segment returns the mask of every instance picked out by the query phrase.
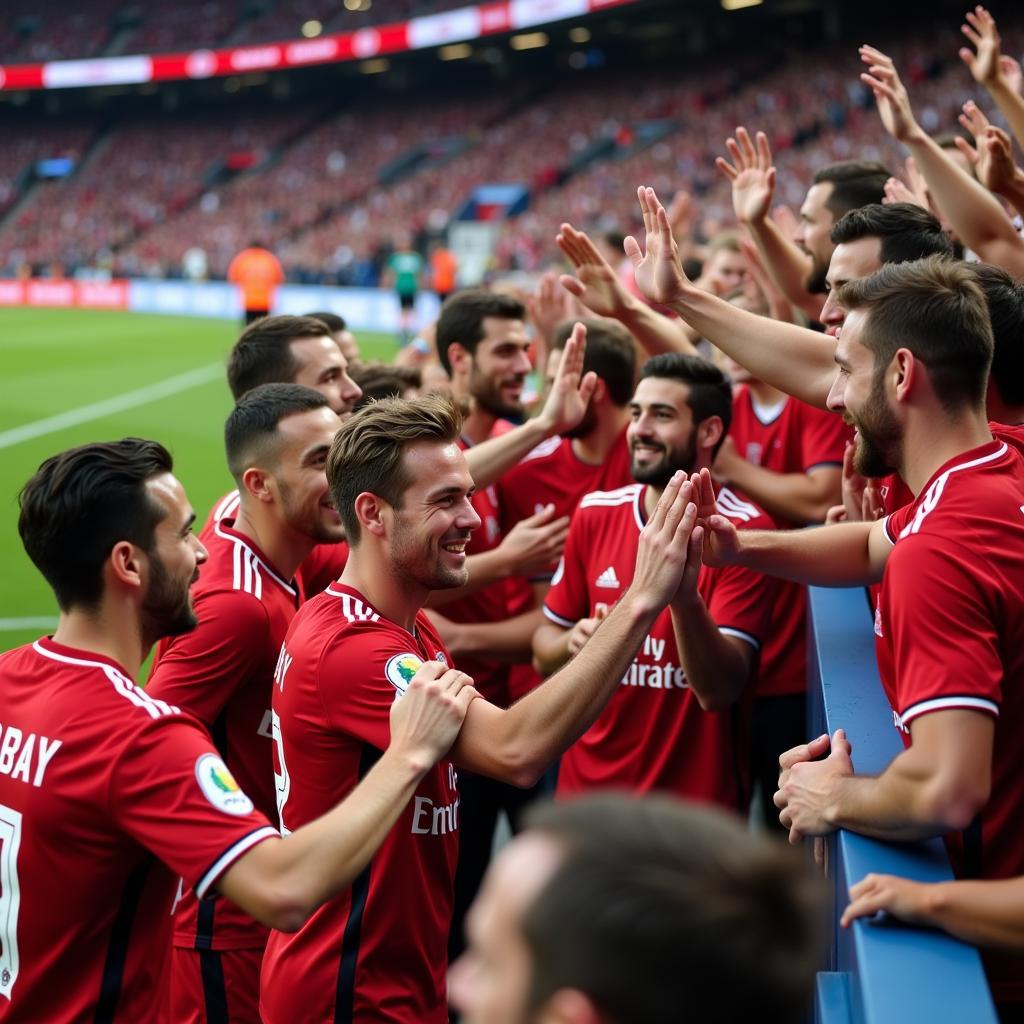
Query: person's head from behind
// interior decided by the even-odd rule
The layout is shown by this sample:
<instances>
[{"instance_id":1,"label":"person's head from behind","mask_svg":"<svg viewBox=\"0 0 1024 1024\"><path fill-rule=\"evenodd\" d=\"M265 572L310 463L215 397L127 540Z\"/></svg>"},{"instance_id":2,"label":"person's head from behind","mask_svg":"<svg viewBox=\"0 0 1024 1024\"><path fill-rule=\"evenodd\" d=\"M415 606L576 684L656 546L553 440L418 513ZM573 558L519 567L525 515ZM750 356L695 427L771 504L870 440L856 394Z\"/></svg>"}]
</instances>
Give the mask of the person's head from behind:
<instances>
[{"instance_id":1,"label":"person's head from behind","mask_svg":"<svg viewBox=\"0 0 1024 1024\"><path fill-rule=\"evenodd\" d=\"M98 613L110 600L133 602L138 610L141 637L147 646L164 636L171 636L192 630L196 626L189 590L207 553L191 530L195 516L180 482L174 477L171 454L158 442L128 437L116 442L87 444L47 458L19 493L19 530L26 552L52 588L61 612Z\"/></svg>"},{"instance_id":2,"label":"person's head from behind","mask_svg":"<svg viewBox=\"0 0 1024 1024\"><path fill-rule=\"evenodd\" d=\"M335 313L327 311L319 311L306 314L306 316L320 321L326 325L331 336L340 349L348 364L352 364L360 359L360 354L356 338L348 328L345 319L341 316Z\"/></svg>"},{"instance_id":3,"label":"person's head from behind","mask_svg":"<svg viewBox=\"0 0 1024 1024\"><path fill-rule=\"evenodd\" d=\"M747 262L741 250L738 236L733 232L723 232L710 239L708 246L708 254L702 270L701 278L706 288L719 297L724 297L745 284L749 277L749 270Z\"/></svg>"},{"instance_id":4,"label":"person's head from behind","mask_svg":"<svg viewBox=\"0 0 1024 1024\"><path fill-rule=\"evenodd\" d=\"M360 558L361 548L370 548L370 557L379 557L385 571L408 586L416 586L426 591L465 585L467 577L466 549L473 530L481 524L470 500L475 488L458 441L462 425L461 413L450 398L432 393L415 399L384 398L360 410L338 431L327 460L327 480L354 556Z\"/></svg>"},{"instance_id":5,"label":"person's head from behind","mask_svg":"<svg viewBox=\"0 0 1024 1024\"><path fill-rule=\"evenodd\" d=\"M937 428L942 420L951 421L970 414L983 415L993 344L987 301L975 274L964 264L939 257L885 266L871 276L846 283L836 298L849 311L837 337L836 358L838 373L827 400L830 408L843 414L857 430L854 466L864 476L880 477L904 467L904 435L910 415Z\"/></svg>"},{"instance_id":6,"label":"person's head from behind","mask_svg":"<svg viewBox=\"0 0 1024 1024\"><path fill-rule=\"evenodd\" d=\"M812 258L812 266L805 284L807 291L814 293L823 293L833 245L829 237L833 226L846 212L871 203L882 203L885 182L891 176L883 165L869 161L843 161L822 167L816 172L799 214L799 225L793 241Z\"/></svg>"},{"instance_id":7,"label":"person's head from behind","mask_svg":"<svg viewBox=\"0 0 1024 1024\"><path fill-rule=\"evenodd\" d=\"M631 457L631 471L634 479L660 489L665 486L677 470L690 473L711 464L728 431L732 413L732 398L730 382L721 369L708 359L671 352L653 357L644 364L630 406L631 416L626 435Z\"/></svg>"},{"instance_id":8,"label":"person's head from behind","mask_svg":"<svg viewBox=\"0 0 1024 1024\"><path fill-rule=\"evenodd\" d=\"M362 396L356 404L356 410L374 401L389 397L416 398L423 391L423 378L422 371L415 367L372 362L354 364L349 372L362 391Z\"/></svg>"},{"instance_id":9,"label":"person's head from behind","mask_svg":"<svg viewBox=\"0 0 1024 1024\"><path fill-rule=\"evenodd\" d=\"M532 367L528 356L529 342L525 329L526 309L519 300L508 294L480 289L470 289L453 294L443 305L436 327L436 345L440 362L452 380L457 395L472 398L479 407L498 417L520 417L523 412L521 397L526 378Z\"/></svg>"},{"instance_id":10,"label":"person's head from behind","mask_svg":"<svg viewBox=\"0 0 1024 1024\"><path fill-rule=\"evenodd\" d=\"M360 394L359 389L348 375L348 362L325 323L315 318L281 315L261 318L247 327L240 336L229 356L227 368L228 384L236 400L256 386L269 383L293 383L310 387L324 394L331 408L341 416L349 415Z\"/></svg>"},{"instance_id":11,"label":"person's head from behind","mask_svg":"<svg viewBox=\"0 0 1024 1024\"><path fill-rule=\"evenodd\" d=\"M953 257L953 246L938 220L924 208L912 203L879 204L872 203L847 212L837 221L831 232L831 240L835 247L830 262L826 279L827 297L820 316L828 334L834 336L845 317L845 311L836 301L837 290L849 281L868 276L884 265L922 259L933 255Z\"/></svg>"},{"instance_id":12,"label":"person's head from behind","mask_svg":"<svg viewBox=\"0 0 1024 1024\"><path fill-rule=\"evenodd\" d=\"M1017 422L1024 417L1024 348L1020 342L1024 337L1024 287L1005 271L991 264L965 264L974 275L986 298L993 337L993 354L987 398L990 418L997 419L1008 417L1004 422Z\"/></svg>"},{"instance_id":13,"label":"person's head from behind","mask_svg":"<svg viewBox=\"0 0 1024 1024\"><path fill-rule=\"evenodd\" d=\"M580 320L565 321L556 328L552 342L552 355L549 361L550 384L557 370L557 364L576 322L581 322L587 330L583 369L583 374L594 372L597 377L597 385L581 422L565 435L572 438L589 436L609 409L616 413L627 406L632 396L636 376L637 350L630 332L615 320L593 317Z\"/></svg>"},{"instance_id":14,"label":"person's head from behind","mask_svg":"<svg viewBox=\"0 0 1024 1024\"><path fill-rule=\"evenodd\" d=\"M326 458L341 422L322 393L301 385L276 383L259 385L241 396L225 423L225 447L229 469L238 486L244 514L259 515L258 510L273 511L280 526L318 542L334 542L344 538L341 522L330 496L326 478Z\"/></svg>"},{"instance_id":15,"label":"person's head from behind","mask_svg":"<svg viewBox=\"0 0 1024 1024\"><path fill-rule=\"evenodd\" d=\"M607 794L533 808L525 830L496 857L467 921L469 951L452 967L449 990L465 1024L667 1024L685 1020L724 1024L745 1020L776 1024L797 1024L807 1014L818 957L818 884L793 853L773 839L758 836L726 813L661 796L637 797Z\"/></svg>"}]
</instances>

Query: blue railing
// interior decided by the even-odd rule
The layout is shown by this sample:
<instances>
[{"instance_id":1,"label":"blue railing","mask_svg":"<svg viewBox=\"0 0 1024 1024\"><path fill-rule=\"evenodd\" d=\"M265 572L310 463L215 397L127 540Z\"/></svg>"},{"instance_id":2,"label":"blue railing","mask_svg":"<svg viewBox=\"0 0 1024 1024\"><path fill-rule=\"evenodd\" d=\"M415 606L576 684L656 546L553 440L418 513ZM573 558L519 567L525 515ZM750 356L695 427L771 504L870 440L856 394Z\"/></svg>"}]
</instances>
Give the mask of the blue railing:
<instances>
[{"instance_id":1,"label":"blue railing","mask_svg":"<svg viewBox=\"0 0 1024 1024\"><path fill-rule=\"evenodd\" d=\"M915 1019L937 1024L996 1024L996 1017L977 950L940 932L902 925L893 921L858 920L848 931L837 924L850 886L871 872L893 874L928 882L948 880L953 876L941 840L924 843L890 844L842 831L828 839L826 847L827 874L834 898L829 919L829 954L825 969L819 974L815 1012L816 1024L902 1024ZM854 766L858 773L877 774L903 749L878 677L870 615L864 590L811 589L808 676L810 736L844 727L852 745Z\"/></svg>"}]
</instances>

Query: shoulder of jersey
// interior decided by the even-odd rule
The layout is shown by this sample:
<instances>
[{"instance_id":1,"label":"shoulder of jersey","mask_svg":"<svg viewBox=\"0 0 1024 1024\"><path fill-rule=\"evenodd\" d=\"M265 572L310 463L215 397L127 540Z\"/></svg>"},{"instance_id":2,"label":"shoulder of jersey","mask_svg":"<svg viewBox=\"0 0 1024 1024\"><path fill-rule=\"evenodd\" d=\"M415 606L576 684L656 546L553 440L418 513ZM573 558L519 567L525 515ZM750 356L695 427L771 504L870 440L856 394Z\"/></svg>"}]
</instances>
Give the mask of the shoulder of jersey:
<instances>
[{"instance_id":1,"label":"shoulder of jersey","mask_svg":"<svg viewBox=\"0 0 1024 1024\"><path fill-rule=\"evenodd\" d=\"M222 563L218 568L219 582L211 581L211 589L249 594L262 601L265 586L279 586L289 593L295 593L292 585L279 577L243 539L223 532L218 521L208 535L208 546L213 550L223 545ZM200 585L205 570L200 569Z\"/></svg>"},{"instance_id":2,"label":"shoulder of jersey","mask_svg":"<svg viewBox=\"0 0 1024 1024\"><path fill-rule=\"evenodd\" d=\"M32 645L36 653L49 660L81 669L93 669L99 677L105 679L110 688L109 692L117 704L134 708L135 717L145 719L158 719L170 716L182 716L179 708L154 697L135 684L133 680L115 667L104 662L69 656L45 649L37 642Z\"/></svg>"},{"instance_id":3,"label":"shoulder of jersey","mask_svg":"<svg viewBox=\"0 0 1024 1024\"><path fill-rule=\"evenodd\" d=\"M610 507L633 503L644 485L636 483L619 488L606 491L594 491L584 495L579 504L579 508Z\"/></svg>"},{"instance_id":4,"label":"shoulder of jersey","mask_svg":"<svg viewBox=\"0 0 1024 1024\"><path fill-rule=\"evenodd\" d=\"M356 596L329 586L318 597L336 602L341 618L351 624L376 623L380 621L380 615L375 609L362 599Z\"/></svg>"},{"instance_id":5,"label":"shoulder of jersey","mask_svg":"<svg viewBox=\"0 0 1024 1024\"><path fill-rule=\"evenodd\" d=\"M737 523L741 528L758 520L767 521L766 523L758 523L759 526L771 523L770 517L757 505L733 491L727 487L721 487L717 493L716 500L719 513Z\"/></svg>"}]
</instances>

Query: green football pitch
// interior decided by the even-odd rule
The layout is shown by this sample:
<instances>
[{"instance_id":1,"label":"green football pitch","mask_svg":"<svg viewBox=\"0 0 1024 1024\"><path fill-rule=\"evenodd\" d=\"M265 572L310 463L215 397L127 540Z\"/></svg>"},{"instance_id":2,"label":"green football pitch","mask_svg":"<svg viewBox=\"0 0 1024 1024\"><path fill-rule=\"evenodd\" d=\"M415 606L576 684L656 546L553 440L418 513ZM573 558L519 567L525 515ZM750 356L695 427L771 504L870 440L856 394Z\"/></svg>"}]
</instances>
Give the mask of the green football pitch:
<instances>
[{"instance_id":1,"label":"green football pitch","mask_svg":"<svg viewBox=\"0 0 1024 1024\"><path fill-rule=\"evenodd\" d=\"M201 522L214 501L233 486L224 463L221 428L232 403L224 375L225 360L239 327L227 321L113 312L28 310L0 310L0 348L3 360L0 387L0 551L4 568L0 575L0 651L20 645L53 628L57 610L48 586L24 554L17 531L17 493L46 456L76 445L132 435L154 438L168 446L174 456L176 473L184 484ZM393 335L358 332L363 358L390 360L396 349Z\"/></svg>"}]
</instances>

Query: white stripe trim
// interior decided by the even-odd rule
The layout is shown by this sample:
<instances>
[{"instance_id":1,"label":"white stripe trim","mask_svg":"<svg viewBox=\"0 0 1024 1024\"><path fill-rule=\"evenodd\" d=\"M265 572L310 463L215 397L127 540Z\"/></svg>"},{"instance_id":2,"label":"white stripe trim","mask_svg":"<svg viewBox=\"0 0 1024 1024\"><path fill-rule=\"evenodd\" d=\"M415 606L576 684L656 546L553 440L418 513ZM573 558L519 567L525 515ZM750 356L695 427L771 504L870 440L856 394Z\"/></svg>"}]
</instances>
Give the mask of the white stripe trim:
<instances>
[{"instance_id":1,"label":"white stripe trim","mask_svg":"<svg viewBox=\"0 0 1024 1024\"><path fill-rule=\"evenodd\" d=\"M716 499L719 511L726 516L739 519L746 522L758 517L760 510L754 505L744 500L727 488L723 487L719 492Z\"/></svg>"},{"instance_id":2,"label":"white stripe trim","mask_svg":"<svg viewBox=\"0 0 1024 1024\"><path fill-rule=\"evenodd\" d=\"M213 518L214 522L218 522L222 519L233 516L240 504L240 493L236 490L226 495L216 507L213 514Z\"/></svg>"},{"instance_id":3,"label":"white stripe trim","mask_svg":"<svg viewBox=\"0 0 1024 1024\"><path fill-rule=\"evenodd\" d=\"M901 531L899 539L919 532L925 519L937 506L951 475L958 471L977 467L996 460L1006 453L1008 449L1006 443L1002 442L996 451L985 456L951 467L934 480L927 490L914 515L913 519Z\"/></svg>"},{"instance_id":4,"label":"white stripe trim","mask_svg":"<svg viewBox=\"0 0 1024 1024\"><path fill-rule=\"evenodd\" d=\"M575 621L565 619L555 613L545 604L542 609L545 616L558 625L568 628L575 626Z\"/></svg>"},{"instance_id":5,"label":"white stripe trim","mask_svg":"<svg viewBox=\"0 0 1024 1024\"><path fill-rule=\"evenodd\" d=\"M219 878L229 866L246 852L258 843L270 838L280 838L280 834L272 826L264 826L245 836L222 854L214 864L199 881L195 887L195 893L199 899L204 899L208 890Z\"/></svg>"},{"instance_id":6,"label":"white stripe trim","mask_svg":"<svg viewBox=\"0 0 1024 1024\"><path fill-rule=\"evenodd\" d=\"M759 639L748 633L733 627L725 626L719 626L719 631L721 634L741 639L753 646L757 650L761 650L761 644Z\"/></svg>"},{"instance_id":7,"label":"white stripe trim","mask_svg":"<svg viewBox=\"0 0 1024 1024\"><path fill-rule=\"evenodd\" d=\"M995 702L986 699L966 696L954 696L925 700L911 706L899 716L901 721L904 725L922 714L935 711L955 709L970 709L989 712L995 716L999 717L999 706Z\"/></svg>"},{"instance_id":8,"label":"white stripe trim","mask_svg":"<svg viewBox=\"0 0 1024 1024\"><path fill-rule=\"evenodd\" d=\"M262 599L262 587L261 570L267 574L292 596L296 596L296 590L279 576L243 539L224 532L220 522L215 522L214 531L217 536L235 545L233 552L233 589L244 590Z\"/></svg>"},{"instance_id":9,"label":"white stripe trim","mask_svg":"<svg viewBox=\"0 0 1024 1024\"><path fill-rule=\"evenodd\" d=\"M151 697L128 677L108 663L71 657L47 650L37 641L31 645L37 653L49 659L62 663L100 669L112 685L115 691L135 706L144 709L153 718L180 713L180 709L163 701Z\"/></svg>"},{"instance_id":10,"label":"white stripe trim","mask_svg":"<svg viewBox=\"0 0 1024 1024\"><path fill-rule=\"evenodd\" d=\"M580 502L580 507L595 505L618 505L629 501L642 490L643 484L634 484L609 491L595 491L585 494Z\"/></svg>"}]
</instances>

